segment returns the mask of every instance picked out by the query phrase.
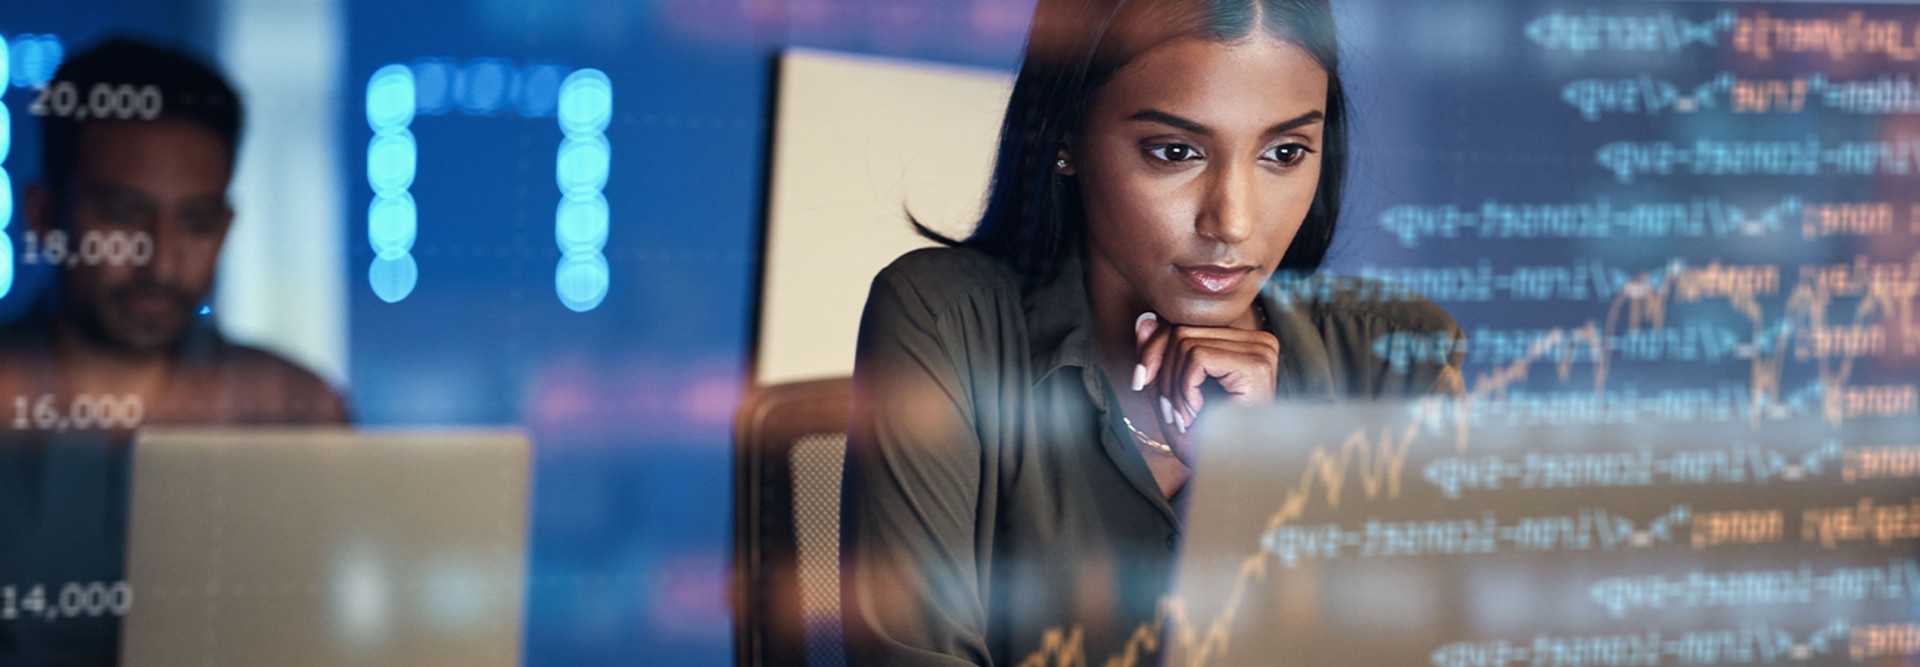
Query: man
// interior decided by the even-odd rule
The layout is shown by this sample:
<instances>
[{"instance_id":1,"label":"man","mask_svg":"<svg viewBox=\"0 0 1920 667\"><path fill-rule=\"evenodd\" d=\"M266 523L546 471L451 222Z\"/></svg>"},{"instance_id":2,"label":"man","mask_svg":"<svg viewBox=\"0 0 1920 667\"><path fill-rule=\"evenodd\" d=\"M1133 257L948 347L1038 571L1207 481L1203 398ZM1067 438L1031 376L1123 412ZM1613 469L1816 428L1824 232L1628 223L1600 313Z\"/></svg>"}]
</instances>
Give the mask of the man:
<instances>
[{"instance_id":1,"label":"man","mask_svg":"<svg viewBox=\"0 0 1920 667\"><path fill-rule=\"evenodd\" d=\"M23 211L34 242L15 242L20 263L50 264L57 277L25 318L0 329L0 433L0 587L12 586L15 619L0 619L0 665L111 665L117 656L118 621L111 616L47 619L20 605L37 591L51 602L69 585L113 584L124 578L128 467L127 445L134 428L160 424L345 423L344 403L318 377L268 352L227 342L200 312L214 282L217 259L234 214L226 199L241 127L241 102L219 74L188 56L157 47L116 39L78 55L61 66L49 86L72 86L82 108L92 110L96 87L127 101L118 91L154 90L161 94L158 114L110 114L105 118L44 116L44 183L25 192ZM151 98L141 102L141 111L152 112Z\"/></svg>"},{"instance_id":2,"label":"man","mask_svg":"<svg viewBox=\"0 0 1920 667\"><path fill-rule=\"evenodd\" d=\"M51 304L0 334L0 398L28 398L29 427L44 426L47 414L85 419L90 407L111 403L126 417L126 403L137 397L141 405L139 423L337 423L346 421L342 401L316 376L267 352L227 342L198 314L213 285L217 259L234 214L226 198L241 127L241 102L218 73L183 54L117 39L63 63L50 86L71 84L82 101L90 100L97 85L116 90L156 88L164 100L157 118L91 119L45 116L44 184L27 190L24 209L29 227L37 236L41 262L53 257L50 240L64 239L65 254ZM108 426L137 426L116 418ZM32 415L44 402L53 408ZM93 254L80 252L90 242Z\"/></svg>"}]
</instances>

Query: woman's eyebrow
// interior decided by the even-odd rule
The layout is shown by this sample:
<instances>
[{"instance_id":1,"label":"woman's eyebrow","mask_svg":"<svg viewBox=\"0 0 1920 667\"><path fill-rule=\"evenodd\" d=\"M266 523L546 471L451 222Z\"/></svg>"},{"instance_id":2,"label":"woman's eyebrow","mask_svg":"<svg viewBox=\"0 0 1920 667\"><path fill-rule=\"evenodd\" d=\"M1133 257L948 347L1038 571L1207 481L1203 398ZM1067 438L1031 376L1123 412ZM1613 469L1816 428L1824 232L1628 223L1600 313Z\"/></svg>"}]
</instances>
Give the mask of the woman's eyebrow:
<instances>
[{"instance_id":1,"label":"woman's eyebrow","mask_svg":"<svg viewBox=\"0 0 1920 667\"><path fill-rule=\"evenodd\" d=\"M1201 123L1162 111L1147 109L1128 116L1128 120L1159 123L1204 136L1212 136L1212 130ZM1323 120L1325 114L1317 109L1292 119L1276 124L1265 131L1262 136L1270 136Z\"/></svg>"}]
</instances>

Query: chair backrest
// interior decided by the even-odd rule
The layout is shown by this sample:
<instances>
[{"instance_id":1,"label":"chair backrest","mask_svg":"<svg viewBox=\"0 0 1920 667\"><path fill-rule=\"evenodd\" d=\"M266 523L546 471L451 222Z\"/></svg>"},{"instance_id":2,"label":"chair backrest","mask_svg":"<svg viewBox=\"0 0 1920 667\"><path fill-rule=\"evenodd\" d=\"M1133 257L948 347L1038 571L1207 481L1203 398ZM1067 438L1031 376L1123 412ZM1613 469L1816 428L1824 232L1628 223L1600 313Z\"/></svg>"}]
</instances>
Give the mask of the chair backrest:
<instances>
[{"instance_id":1,"label":"chair backrest","mask_svg":"<svg viewBox=\"0 0 1920 667\"><path fill-rule=\"evenodd\" d=\"M840 625L840 492L851 391L848 377L768 386L751 391L735 418L735 541L733 582L736 664L745 667L774 666L845 667Z\"/></svg>"}]
</instances>

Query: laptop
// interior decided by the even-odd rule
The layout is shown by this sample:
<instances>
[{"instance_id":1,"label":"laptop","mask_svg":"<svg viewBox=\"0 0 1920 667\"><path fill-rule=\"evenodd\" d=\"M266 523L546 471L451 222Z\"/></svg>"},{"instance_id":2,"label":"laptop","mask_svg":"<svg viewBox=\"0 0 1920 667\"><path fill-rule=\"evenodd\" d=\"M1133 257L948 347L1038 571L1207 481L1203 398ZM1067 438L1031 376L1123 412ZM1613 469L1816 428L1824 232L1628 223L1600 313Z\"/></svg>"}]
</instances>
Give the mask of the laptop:
<instances>
[{"instance_id":1,"label":"laptop","mask_svg":"<svg viewBox=\"0 0 1920 667\"><path fill-rule=\"evenodd\" d=\"M1832 420L1822 414L1756 421L1737 410L1682 410L1663 405L1478 405L1433 402L1273 407L1224 410L1202 425L1200 454L1174 593L1162 606L1159 627L1167 665L1432 665L1439 667L1732 664L1736 663L1899 664L1920 654L1920 420L1912 416Z\"/></svg>"},{"instance_id":2,"label":"laptop","mask_svg":"<svg viewBox=\"0 0 1920 667\"><path fill-rule=\"evenodd\" d=\"M130 667L190 665L519 665L527 551L529 448L525 435L502 431L358 431L345 429L197 428L141 431L134 442L127 561L128 597L122 629L121 662Z\"/></svg>"}]
</instances>

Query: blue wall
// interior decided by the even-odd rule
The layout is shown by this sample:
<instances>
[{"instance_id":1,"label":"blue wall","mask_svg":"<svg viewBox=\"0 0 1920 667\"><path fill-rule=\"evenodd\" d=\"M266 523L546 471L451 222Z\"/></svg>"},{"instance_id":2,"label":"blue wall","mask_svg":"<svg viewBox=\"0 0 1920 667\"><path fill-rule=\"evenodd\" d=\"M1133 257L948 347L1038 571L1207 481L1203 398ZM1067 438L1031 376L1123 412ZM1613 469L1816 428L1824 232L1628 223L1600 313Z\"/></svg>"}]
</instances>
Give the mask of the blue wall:
<instances>
[{"instance_id":1,"label":"blue wall","mask_svg":"<svg viewBox=\"0 0 1920 667\"><path fill-rule=\"evenodd\" d=\"M358 419L369 424L525 424L537 446L532 579L526 636L529 665L724 664L730 660L730 620L725 601L730 539L731 417L747 381L774 56L785 45L798 45L1008 68L1016 61L1031 4L918 1L807 3L420 0L349 2L344 159L350 191L352 405ZM380 66L446 58L461 67L479 58L603 71L612 83L614 119L604 133L611 145L610 232L603 251L612 277L604 302L583 313L568 309L556 295L556 155L562 135L553 117L527 117L514 109L488 116L458 110L416 117L409 127L418 145L417 175L409 191L417 204L417 286L393 304L371 289L368 270L375 258L364 216L373 197L364 159L374 133L361 111L368 80ZM483 113L493 96L470 90L471 101Z\"/></svg>"}]
</instances>

